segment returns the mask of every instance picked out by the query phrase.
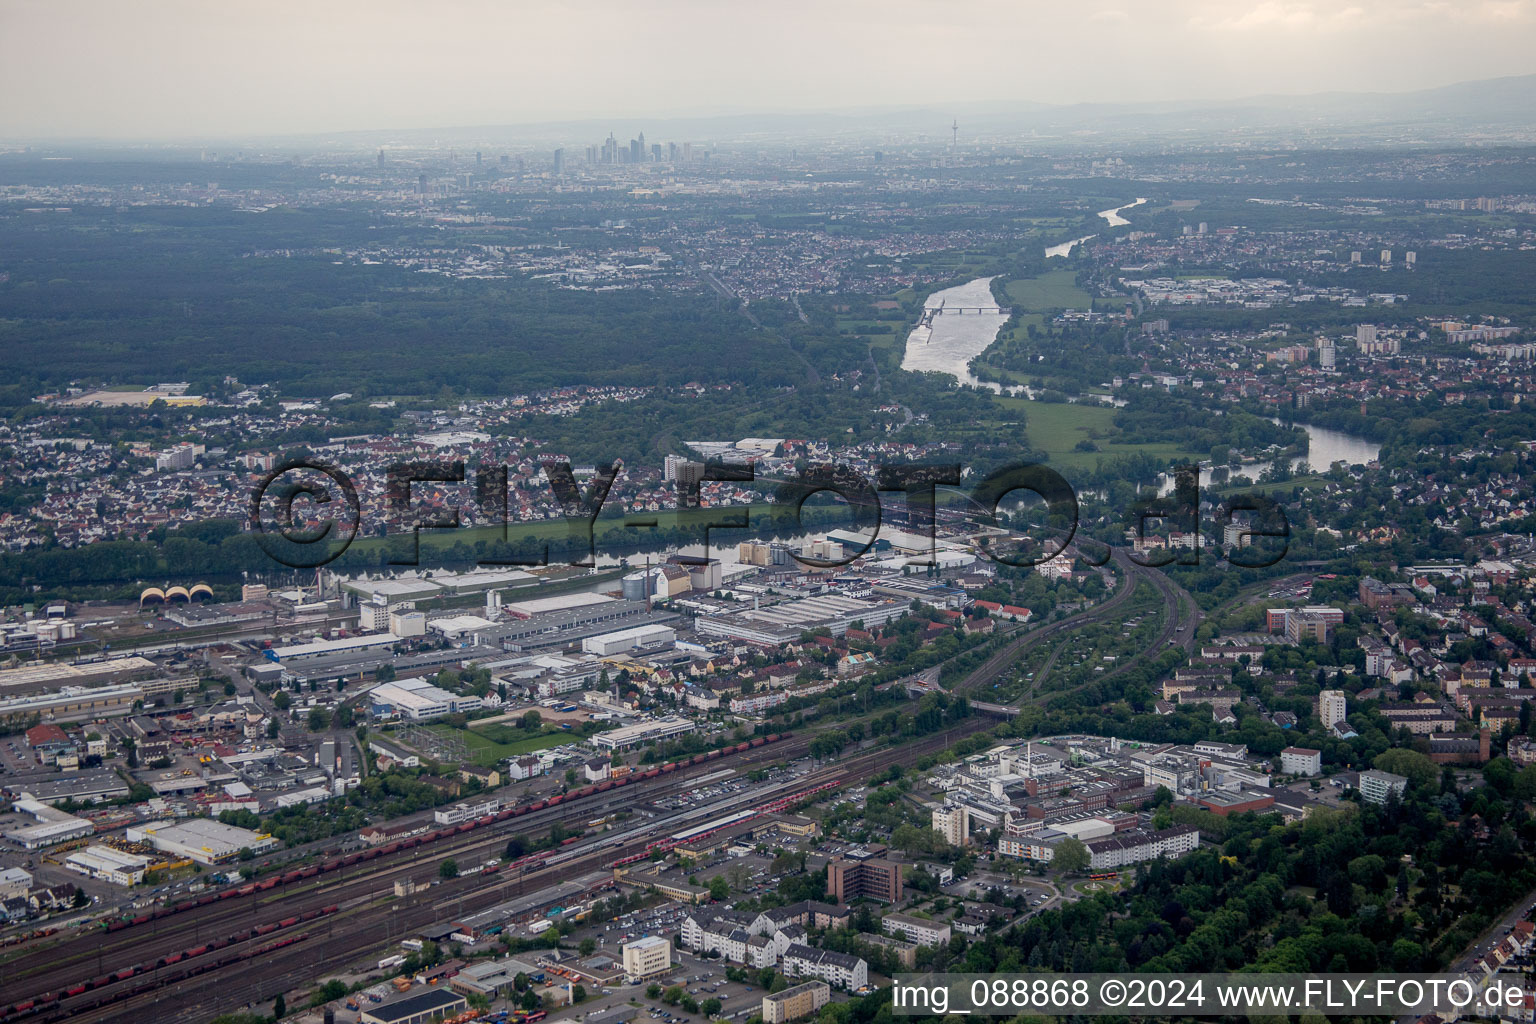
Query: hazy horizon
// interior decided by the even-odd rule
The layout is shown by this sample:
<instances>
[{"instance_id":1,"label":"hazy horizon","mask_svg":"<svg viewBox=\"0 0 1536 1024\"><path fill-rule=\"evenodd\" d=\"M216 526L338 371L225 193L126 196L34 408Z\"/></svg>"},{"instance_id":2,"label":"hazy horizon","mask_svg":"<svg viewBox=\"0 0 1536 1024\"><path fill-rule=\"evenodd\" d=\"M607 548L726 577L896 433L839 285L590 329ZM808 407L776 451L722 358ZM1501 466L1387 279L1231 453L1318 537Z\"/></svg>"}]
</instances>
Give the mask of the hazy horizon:
<instances>
[{"instance_id":1,"label":"hazy horizon","mask_svg":"<svg viewBox=\"0 0 1536 1024\"><path fill-rule=\"evenodd\" d=\"M455 0L426 9L397 1L202 5L176 0L140 7L76 0L0 1L0 85L11 99L0 119L0 138L182 139L552 123L593 119L678 118L1036 102L1050 104L1223 100L1246 96L1357 92L1395 93L1536 72L1536 0L1400 3L1364 0L1337 9L1313 0L1237 4L1190 0L1135 5L1113 0L1063 6L988 0L959 7L916 0L830 4L793 0L769 13L683 0L641 6L597 0L527 11L480 0Z\"/></svg>"}]
</instances>

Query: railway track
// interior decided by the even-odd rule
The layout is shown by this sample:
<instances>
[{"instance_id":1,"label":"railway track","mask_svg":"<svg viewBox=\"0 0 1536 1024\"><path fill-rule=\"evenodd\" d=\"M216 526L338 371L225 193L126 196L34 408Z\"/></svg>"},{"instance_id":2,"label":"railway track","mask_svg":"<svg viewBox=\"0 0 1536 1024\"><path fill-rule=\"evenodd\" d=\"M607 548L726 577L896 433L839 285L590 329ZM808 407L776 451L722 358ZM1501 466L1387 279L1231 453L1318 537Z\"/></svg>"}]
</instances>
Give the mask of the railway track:
<instances>
[{"instance_id":1,"label":"railway track","mask_svg":"<svg viewBox=\"0 0 1536 1024\"><path fill-rule=\"evenodd\" d=\"M42 1024L65 1020L89 1024L153 1020L202 1021L224 1012L272 999L276 994L306 988L427 925L469 914L560 881L606 868L619 859L644 851L667 826L659 824L654 831L642 831L615 847L611 838L599 837L573 848L574 855L561 863L539 866L520 875L466 876L396 900L389 889L354 890L352 886L374 884L366 878L346 883L347 890L328 890L322 898L341 907L309 928L307 940L238 964L177 981L175 964L137 977L165 978L168 984L96 1007L80 1008L66 1001L47 1012L24 1018ZM894 763L909 764L987 726L986 720L972 719L897 748L880 747L820 768L783 785L796 793L826 785L841 786L856 782ZM761 806L765 795L754 791L741 793L711 808L709 814L725 814L734 806ZM427 848L432 856L417 866L435 875L438 851ZM281 903L285 912L292 912L291 899Z\"/></svg>"},{"instance_id":2,"label":"railway track","mask_svg":"<svg viewBox=\"0 0 1536 1024\"><path fill-rule=\"evenodd\" d=\"M1149 649L1152 654L1159 653L1171 642L1192 652L1196 639L1196 631L1204 617L1193 598L1159 569L1141 565L1132 560L1124 549L1116 548L1111 553L1123 576L1122 584L1111 597L1095 606L1048 625L1027 632L1008 643L954 686L955 693L972 694L999 679L1029 649L1093 621L1100 620L1115 612L1129 600L1139 582L1145 581L1158 592L1164 603L1164 625ZM1099 684L1126 672L1130 662L1092 681ZM1045 673L1054 662L1059 653L1052 656L1044 670L1038 674L1030 694L1032 699Z\"/></svg>"},{"instance_id":3,"label":"railway track","mask_svg":"<svg viewBox=\"0 0 1536 1024\"><path fill-rule=\"evenodd\" d=\"M577 832L582 821L694 789L698 777L728 767L741 770L802 756L808 741L801 735L790 735L781 745L770 743L727 758L709 760L627 786L488 824L483 828L404 849L394 854L236 898L221 900L117 931L103 933L96 925L66 937L52 936L35 942L32 948L9 960L0 971L0 1011L35 995L61 990L80 980L129 963L139 963L232 932L275 914L277 920L290 912L392 889L395 880L435 874L439 861L449 858L475 864L501 854L511 836L537 834L559 823Z\"/></svg>"}]
</instances>

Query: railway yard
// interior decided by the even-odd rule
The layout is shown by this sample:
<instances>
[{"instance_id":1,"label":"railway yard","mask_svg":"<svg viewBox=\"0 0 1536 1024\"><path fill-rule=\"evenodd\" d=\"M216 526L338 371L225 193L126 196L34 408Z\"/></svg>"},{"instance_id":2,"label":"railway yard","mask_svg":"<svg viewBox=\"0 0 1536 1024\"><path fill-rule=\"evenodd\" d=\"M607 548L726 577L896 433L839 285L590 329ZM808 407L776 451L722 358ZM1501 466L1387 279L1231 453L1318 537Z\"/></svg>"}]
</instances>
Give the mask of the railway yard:
<instances>
[{"instance_id":1,"label":"railway yard","mask_svg":"<svg viewBox=\"0 0 1536 1024\"><path fill-rule=\"evenodd\" d=\"M306 868L165 913L112 927L97 925L43 941L5 961L0 996L9 1020L127 1021L175 1011L178 1019L198 1019L215 1008L254 1002L368 955L367 935L379 944L445 916L483 908L564 880L611 868L616 863L667 843L667 836L686 824L739 810L797 803L823 791L857 781L891 763L909 763L986 724L980 720L899 748L865 753L689 811L657 818L618 837L606 833L507 864L491 875L472 874L431 886L438 864L448 857L475 864L500 853L511 835L536 833L560 821L571 822L687 790L704 768L727 762L739 770L795 756L802 748L793 737L726 755L734 761L708 760L634 782L635 792L622 788L469 825ZM421 883L413 895L396 899L392 886L405 878ZM275 924L291 932L283 945L264 940Z\"/></svg>"}]
</instances>

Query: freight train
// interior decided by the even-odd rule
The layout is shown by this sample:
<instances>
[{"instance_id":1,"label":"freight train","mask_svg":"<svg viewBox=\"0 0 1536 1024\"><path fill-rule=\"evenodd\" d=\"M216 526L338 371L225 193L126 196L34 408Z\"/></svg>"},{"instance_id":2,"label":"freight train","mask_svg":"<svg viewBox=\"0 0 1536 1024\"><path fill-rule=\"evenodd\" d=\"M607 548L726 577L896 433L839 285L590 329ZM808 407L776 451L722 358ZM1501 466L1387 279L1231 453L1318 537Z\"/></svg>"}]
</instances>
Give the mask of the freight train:
<instances>
[{"instance_id":1,"label":"freight train","mask_svg":"<svg viewBox=\"0 0 1536 1024\"><path fill-rule=\"evenodd\" d=\"M287 934L253 949L230 948L253 939L285 931L336 913L341 909L335 904L273 922L265 923L219 939L80 981L58 992L48 993L0 1009L0 1021L18 1021L35 1017L54 1018L86 1011L176 983L201 974L277 950L309 938L310 932ZM118 985L136 978L142 979L137 984L125 988Z\"/></svg>"},{"instance_id":2,"label":"freight train","mask_svg":"<svg viewBox=\"0 0 1536 1024\"><path fill-rule=\"evenodd\" d=\"M188 900L130 917L126 916L104 922L104 930L112 932L162 919L205 905L273 889L280 884L294 883L487 826L647 780L685 768L788 739L793 734L786 732L761 736L631 774L620 779L606 781L528 804L486 815L477 819L351 854L332 857L320 863L255 882ZM525 868L545 860L552 850L515 861L511 868Z\"/></svg>"}]
</instances>

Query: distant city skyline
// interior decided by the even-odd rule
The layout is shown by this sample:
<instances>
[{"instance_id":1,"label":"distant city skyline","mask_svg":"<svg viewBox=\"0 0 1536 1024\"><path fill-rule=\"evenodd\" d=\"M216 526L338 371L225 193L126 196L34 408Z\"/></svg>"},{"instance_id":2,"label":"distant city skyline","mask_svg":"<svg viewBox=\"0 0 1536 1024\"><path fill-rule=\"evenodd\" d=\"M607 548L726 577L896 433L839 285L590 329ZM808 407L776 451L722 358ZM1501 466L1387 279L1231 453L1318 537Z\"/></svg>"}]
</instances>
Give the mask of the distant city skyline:
<instances>
[{"instance_id":1,"label":"distant city skyline","mask_svg":"<svg viewBox=\"0 0 1536 1024\"><path fill-rule=\"evenodd\" d=\"M452 0L426 8L400 0L202 4L181 0L126 6L94 0L5 0L0 5L0 86L9 100L0 119L0 138L207 138L551 122L606 117L619 120L978 103L1176 101L1341 91L1398 92L1536 71L1536 0L1357 0L1342 7L1315 0L1164 0L1154 3L1094 0L1069 5L993 0L946 6L922 0L785 1L771 10L682 0L637 4L593 0L549 7Z\"/></svg>"}]
</instances>

